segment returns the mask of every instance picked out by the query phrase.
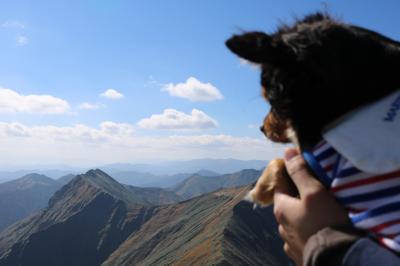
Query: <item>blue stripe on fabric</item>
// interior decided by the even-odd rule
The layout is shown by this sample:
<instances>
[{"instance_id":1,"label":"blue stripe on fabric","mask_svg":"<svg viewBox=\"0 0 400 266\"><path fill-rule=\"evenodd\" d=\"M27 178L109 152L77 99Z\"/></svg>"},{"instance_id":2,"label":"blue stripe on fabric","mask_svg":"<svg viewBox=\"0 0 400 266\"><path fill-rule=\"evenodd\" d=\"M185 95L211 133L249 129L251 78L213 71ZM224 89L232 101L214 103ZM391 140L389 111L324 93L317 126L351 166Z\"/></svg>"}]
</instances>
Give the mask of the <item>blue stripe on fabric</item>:
<instances>
[{"instance_id":1,"label":"blue stripe on fabric","mask_svg":"<svg viewBox=\"0 0 400 266\"><path fill-rule=\"evenodd\" d=\"M337 197L338 201L343 204L351 204L374 200L382 198L400 194L400 186L397 186L393 187L368 193L345 197Z\"/></svg>"},{"instance_id":2,"label":"blue stripe on fabric","mask_svg":"<svg viewBox=\"0 0 400 266\"><path fill-rule=\"evenodd\" d=\"M318 161L321 161L328 158L336 153L336 151L331 147L329 147L329 148L316 156L315 155L315 159Z\"/></svg>"},{"instance_id":3,"label":"blue stripe on fabric","mask_svg":"<svg viewBox=\"0 0 400 266\"><path fill-rule=\"evenodd\" d=\"M374 209L372 209L359 214L352 217L351 218L351 219L353 223L357 223L363 220L373 217L392 212L400 210L400 201L398 202L391 203Z\"/></svg>"},{"instance_id":4,"label":"blue stripe on fabric","mask_svg":"<svg viewBox=\"0 0 400 266\"><path fill-rule=\"evenodd\" d=\"M360 173L361 171L354 167L350 167L350 168L343 169L339 171L338 175L336 177L340 178L344 178L350 176Z\"/></svg>"},{"instance_id":5,"label":"blue stripe on fabric","mask_svg":"<svg viewBox=\"0 0 400 266\"><path fill-rule=\"evenodd\" d=\"M337 156L337 158L335 162L332 174L332 179L336 177L339 169L340 164L342 157L339 153Z\"/></svg>"},{"instance_id":6,"label":"blue stripe on fabric","mask_svg":"<svg viewBox=\"0 0 400 266\"><path fill-rule=\"evenodd\" d=\"M327 189L329 189L331 185L332 179L328 177L326 173L322 167L320 165L312 153L307 151L304 151L303 153L303 157L310 167L314 172L317 176L318 178L323 184Z\"/></svg>"}]
</instances>

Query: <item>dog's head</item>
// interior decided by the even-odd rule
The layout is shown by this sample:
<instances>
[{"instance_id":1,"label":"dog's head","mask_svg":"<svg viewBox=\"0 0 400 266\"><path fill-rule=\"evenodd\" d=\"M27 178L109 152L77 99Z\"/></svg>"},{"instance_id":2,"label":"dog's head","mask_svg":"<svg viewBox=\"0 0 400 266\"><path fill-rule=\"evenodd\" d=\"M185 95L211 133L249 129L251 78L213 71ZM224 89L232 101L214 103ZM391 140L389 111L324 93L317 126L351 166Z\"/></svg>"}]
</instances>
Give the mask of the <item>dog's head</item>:
<instances>
[{"instance_id":1,"label":"dog's head","mask_svg":"<svg viewBox=\"0 0 400 266\"><path fill-rule=\"evenodd\" d=\"M290 131L295 132L301 146L311 146L320 139L323 127L348 112L362 105L381 98L400 87L400 43L369 30L337 21L326 14L316 13L297 21L293 26L282 26L274 34L268 34L261 32L248 32L241 35L235 35L225 42L229 49L239 56L251 62L261 64L261 82L265 98L269 101L271 108L262 128L267 137L276 142L290 142Z\"/></svg>"}]
</instances>

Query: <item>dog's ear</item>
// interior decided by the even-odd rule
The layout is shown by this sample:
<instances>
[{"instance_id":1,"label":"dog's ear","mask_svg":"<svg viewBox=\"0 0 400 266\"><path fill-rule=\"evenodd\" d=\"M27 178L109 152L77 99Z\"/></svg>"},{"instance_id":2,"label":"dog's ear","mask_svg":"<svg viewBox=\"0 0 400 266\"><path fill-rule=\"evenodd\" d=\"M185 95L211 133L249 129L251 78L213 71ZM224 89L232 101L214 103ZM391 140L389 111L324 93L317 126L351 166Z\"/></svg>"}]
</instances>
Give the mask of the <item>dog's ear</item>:
<instances>
[{"instance_id":1,"label":"dog's ear","mask_svg":"<svg viewBox=\"0 0 400 266\"><path fill-rule=\"evenodd\" d=\"M271 36L266 34L262 32L249 32L241 35L235 35L226 41L226 45L232 52L236 54L240 57L245 59L251 62L262 64L282 65L286 63L293 58L291 53L289 47L285 47L284 43L274 43Z\"/></svg>"}]
</instances>

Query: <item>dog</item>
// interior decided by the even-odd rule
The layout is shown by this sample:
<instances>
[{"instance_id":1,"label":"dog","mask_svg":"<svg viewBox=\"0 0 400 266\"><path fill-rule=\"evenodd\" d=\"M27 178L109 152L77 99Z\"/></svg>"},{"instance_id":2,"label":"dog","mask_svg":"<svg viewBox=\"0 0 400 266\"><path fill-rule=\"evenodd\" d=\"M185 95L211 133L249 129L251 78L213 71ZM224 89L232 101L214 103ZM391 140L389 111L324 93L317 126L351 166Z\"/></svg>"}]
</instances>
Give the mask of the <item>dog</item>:
<instances>
[{"instance_id":1,"label":"dog","mask_svg":"<svg viewBox=\"0 0 400 266\"><path fill-rule=\"evenodd\" d=\"M395 191L387 197L379 198L387 201L378 203L358 200L380 191L360 192L360 180L366 180L370 186L375 182L390 189L389 183L378 182L400 182L400 152L390 146L399 147L398 131L393 134L393 128L399 129L399 120L395 126L384 124L385 119L396 117L397 112L400 108L400 43L371 30L342 22L325 13L317 12L295 21L292 25L282 25L272 34L256 31L235 35L226 41L226 45L233 53L246 60L259 65L261 69L261 82L263 95L270 105L270 110L265 119L261 130L271 141L282 143L294 143L300 150L310 169L347 209L355 227L373 232L385 246L400 253L400 232L388 233L382 227L383 219L367 226L365 220L371 218L369 210L390 206L400 211L400 199L394 200L397 196ZM249 194L248 199L263 206L271 204L273 200L273 191L280 182L290 182L282 159L275 159L269 164ZM368 145L379 146L374 143L382 143L388 152L382 151L383 159L378 157L374 163ZM388 107L389 113L381 115L382 119L376 122L376 128L368 124L374 115ZM382 133L368 133L369 129L380 130L381 124L388 129ZM380 134L391 136L379 138ZM400 224L398 216L396 225ZM353 186L350 191L349 184Z\"/></svg>"}]
</instances>

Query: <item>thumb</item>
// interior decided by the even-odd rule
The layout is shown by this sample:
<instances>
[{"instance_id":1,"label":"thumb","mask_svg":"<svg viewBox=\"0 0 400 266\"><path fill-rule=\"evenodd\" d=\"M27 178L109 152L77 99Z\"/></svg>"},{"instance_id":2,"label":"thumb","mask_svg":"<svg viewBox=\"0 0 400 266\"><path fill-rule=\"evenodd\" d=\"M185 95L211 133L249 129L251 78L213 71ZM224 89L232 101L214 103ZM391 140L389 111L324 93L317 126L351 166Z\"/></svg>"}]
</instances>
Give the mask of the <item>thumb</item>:
<instances>
[{"instance_id":1,"label":"thumb","mask_svg":"<svg viewBox=\"0 0 400 266\"><path fill-rule=\"evenodd\" d=\"M284 154L286 168L288 173L298 190L301 198L308 194L320 189L323 187L321 183L315 179L308 169L307 164L304 159L299 153L298 149L290 148L285 151L285 156Z\"/></svg>"}]
</instances>

